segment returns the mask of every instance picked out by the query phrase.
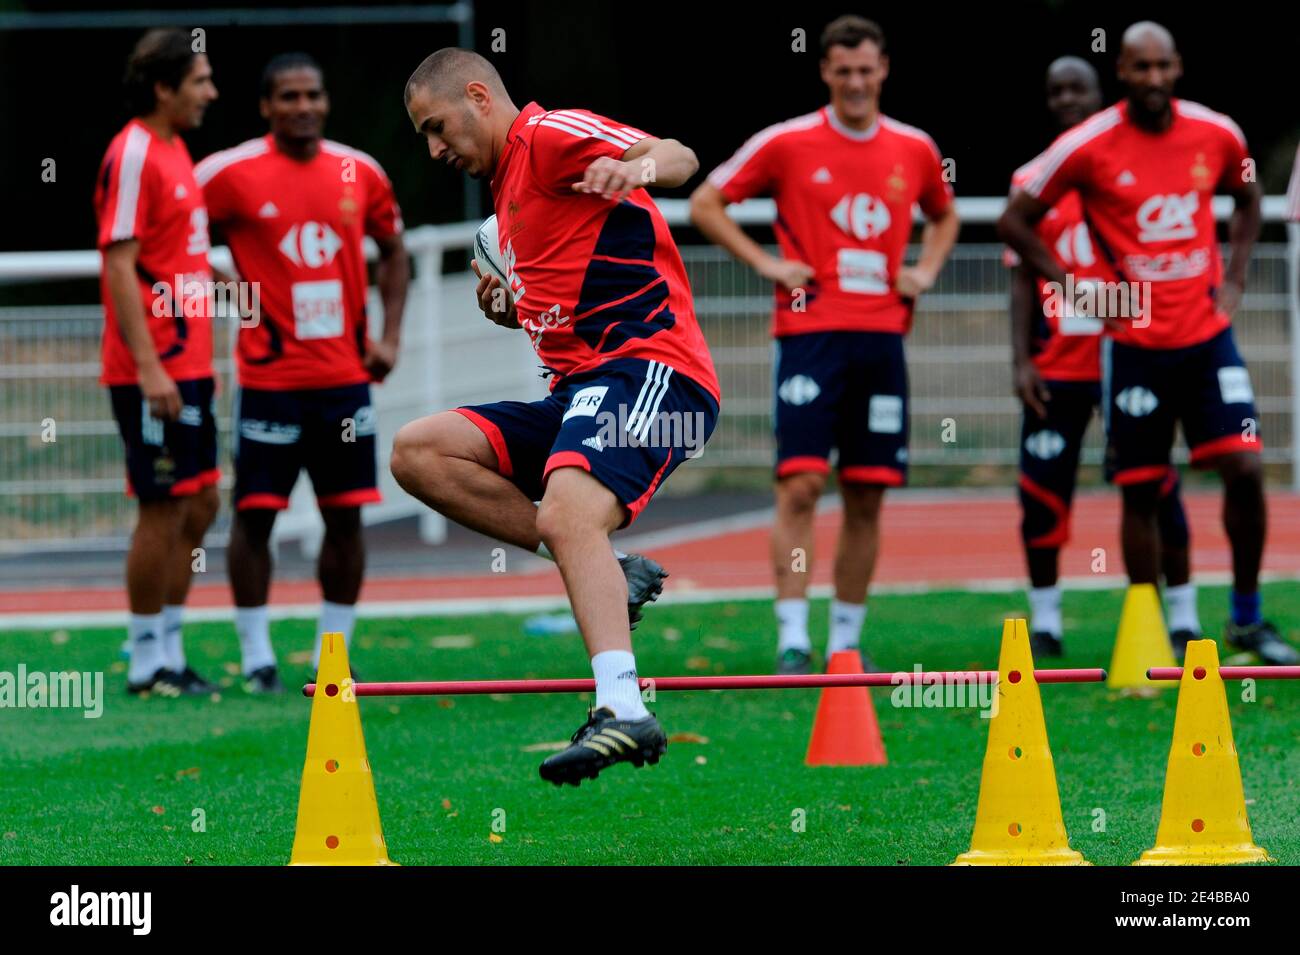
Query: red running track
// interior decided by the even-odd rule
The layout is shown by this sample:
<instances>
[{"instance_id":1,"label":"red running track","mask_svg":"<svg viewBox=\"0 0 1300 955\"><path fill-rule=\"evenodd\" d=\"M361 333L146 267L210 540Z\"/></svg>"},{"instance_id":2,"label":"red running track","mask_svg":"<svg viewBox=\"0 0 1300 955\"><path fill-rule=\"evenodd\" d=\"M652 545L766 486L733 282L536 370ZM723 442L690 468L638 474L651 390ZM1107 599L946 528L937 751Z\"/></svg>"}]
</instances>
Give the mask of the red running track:
<instances>
[{"instance_id":1,"label":"red running track","mask_svg":"<svg viewBox=\"0 0 1300 955\"><path fill-rule=\"evenodd\" d=\"M1019 580L1025 575L1018 533L1020 507L1012 496L909 497L899 494L887 499L883 514L881 555L875 581L883 585L962 586L972 581ZM665 588L668 593L701 590L771 587L767 527L753 527L647 548L672 573ZM563 596L560 575L551 567L528 573L476 573L451 576L369 577L361 598L368 603L447 599ZM1072 540L1062 554L1062 576L1122 579L1118 496L1105 490L1081 496L1075 503ZM0 614L78 611L126 611L125 595L120 588L62 588L53 583L48 589L0 591ZM1230 550L1219 519L1220 495L1199 491L1185 496L1192 532L1193 574L1226 573L1230 570ZM1263 569L1267 574L1300 577L1300 496L1275 490L1269 494L1269 534ZM831 510L817 516L812 584L828 584L839 514ZM271 594L272 605L313 605L321 599L316 581L275 581ZM189 607L230 607L232 602L224 574L216 573L212 582L196 582L189 598ZM1105 553L1106 573L1095 576L1091 565L1096 547ZM485 549L482 566L488 568L491 557Z\"/></svg>"}]
</instances>

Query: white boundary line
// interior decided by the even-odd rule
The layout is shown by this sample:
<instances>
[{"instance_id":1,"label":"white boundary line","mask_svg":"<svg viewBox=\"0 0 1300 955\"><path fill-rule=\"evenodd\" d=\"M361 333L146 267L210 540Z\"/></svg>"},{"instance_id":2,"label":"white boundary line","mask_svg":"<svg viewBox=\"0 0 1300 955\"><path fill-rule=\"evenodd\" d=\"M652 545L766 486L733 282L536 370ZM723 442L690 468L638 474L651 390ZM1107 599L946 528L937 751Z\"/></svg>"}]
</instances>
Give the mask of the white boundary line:
<instances>
[{"instance_id":1,"label":"white boundary line","mask_svg":"<svg viewBox=\"0 0 1300 955\"><path fill-rule=\"evenodd\" d=\"M503 613L518 614L566 609L569 601L562 595L506 598L494 597L361 602L357 615L364 619L469 616ZM23 629L100 628L126 627L126 611L55 612L0 615L0 632ZM871 587L872 596L899 595L921 595L940 592L1023 594L1026 582L1018 578L986 579L884 584ZM658 601L659 605L765 601L772 600L772 587L762 586L669 591ZM1116 574L1061 578L1061 587L1067 591L1118 590L1126 586L1126 578ZM285 604L269 606L270 619L316 619L320 607L315 604ZM232 607L209 607L186 610L186 622L216 622L233 620ZM1197 574L1195 582L1198 586L1219 586L1231 583L1231 573L1225 572ZM831 585L815 585L808 590L811 598L820 599L832 596ZM1294 575L1262 574L1261 580L1266 583L1298 580Z\"/></svg>"}]
</instances>

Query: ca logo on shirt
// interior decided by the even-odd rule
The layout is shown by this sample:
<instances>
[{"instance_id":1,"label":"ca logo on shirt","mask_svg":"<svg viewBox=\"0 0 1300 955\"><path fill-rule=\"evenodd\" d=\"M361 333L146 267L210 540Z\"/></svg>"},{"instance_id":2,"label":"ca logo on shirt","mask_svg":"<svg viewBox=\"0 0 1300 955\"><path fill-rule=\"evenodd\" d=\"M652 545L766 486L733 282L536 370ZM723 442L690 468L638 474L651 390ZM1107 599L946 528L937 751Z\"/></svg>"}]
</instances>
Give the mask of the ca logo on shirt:
<instances>
[{"instance_id":1,"label":"ca logo on shirt","mask_svg":"<svg viewBox=\"0 0 1300 955\"><path fill-rule=\"evenodd\" d=\"M861 241L881 235L888 229L891 223L891 217L888 207L880 198L865 193L849 194L844 195L831 210L830 217L841 230Z\"/></svg>"},{"instance_id":2,"label":"ca logo on shirt","mask_svg":"<svg viewBox=\"0 0 1300 955\"><path fill-rule=\"evenodd\" d=\"M1193 190L1183 195L1169 194L1151 196L1138 208L1137 219L1139 230L1139 240L1143 242L1159 242L1171 240L1194 238L1197 232L1193 218L1199 207L1199 194Z\"/></svg>"}]
</instances>

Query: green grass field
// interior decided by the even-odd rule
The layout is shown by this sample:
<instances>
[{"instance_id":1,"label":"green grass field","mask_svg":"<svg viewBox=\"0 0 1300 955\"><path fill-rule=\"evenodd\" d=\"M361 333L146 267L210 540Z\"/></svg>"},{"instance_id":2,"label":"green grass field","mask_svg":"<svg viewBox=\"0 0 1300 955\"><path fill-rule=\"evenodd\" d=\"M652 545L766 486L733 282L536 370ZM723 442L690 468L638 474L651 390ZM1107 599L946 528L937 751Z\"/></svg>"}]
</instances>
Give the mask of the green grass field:
<instances>
[{"instance_id":1,"label":"green grass field","mask_svg":"<svg viewBox=\"0 0 1300 955\"><path fill-rule=\"evenodd\" d=\"M536 777L543 744L564 741L585 717L585 701L563 696L364 699L360 707L386 836L393 859L406 864L945 864L969 845L988 725L973 709L894 709L884 689L874 695L890 760L885 768L808 768L802 762L818 694L816 690L662 694L654 707L674 741L661 764L639 770L620 765L578 789L556 789ZM0 709L0 864L284 864L290 855L310 704L294 691L278 698L248 698L229 675L238 652L229 624L189 625L189 659L202 672L231 684L214 700L133 700L125 694L120 630L6 633L0 670L107 670L103 718L93 720L71 710ZM1154 841L1174 714L1175 691L1153 700L1121 698L1099 685L1045 687L1042 694L1066 824L1074 847L1096 864L1128 864ZM577 636L528 637L516 615L363 621L354 642L353 660L365 679L590 676ZM1002 617L1023 610L1019 595L941 593L872 598L868 645L884 668L995 668ZM1254 837L1282 863L1300 865L1300 683L1259 683L1257 703L1240 701L1240 684L1227 684ZM642 675L770 673L773 640L768 602L653 607L635 636ZM1068 666L1107 665L1122 592L1067 593ZM272 628L286 682L301 682L313 624L294 620ZM1265 608L1293 639L1300 616L1300 583L1267 586ZM1219 623L1227 600L1221 588L1201 592L1202 622ZM825 634L826 606L813 608L814 633ZM804 810L806 831L794 832L796 810ZM205 831L193 831L200 809Z\"/></svg>"}]
</instances>

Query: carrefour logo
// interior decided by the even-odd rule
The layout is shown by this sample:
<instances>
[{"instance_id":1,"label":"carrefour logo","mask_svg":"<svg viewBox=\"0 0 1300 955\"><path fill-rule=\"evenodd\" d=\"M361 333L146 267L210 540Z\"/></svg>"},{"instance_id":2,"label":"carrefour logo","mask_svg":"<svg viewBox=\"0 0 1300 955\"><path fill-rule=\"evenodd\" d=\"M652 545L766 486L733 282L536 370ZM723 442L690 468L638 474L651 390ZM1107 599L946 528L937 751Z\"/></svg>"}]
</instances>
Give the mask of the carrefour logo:
<instances>
[{"instance_id":1,"label":"carrefour logo","mask_svg":"<svg viewBox=\"0 0 1300 955\"><path fill-rule=\"evenodd\" d=\"M1025 441L1024 447L1027 453L1040 460L1050 460L1059 456L1064 450L1066 442L1062 435L1052 430L1041 430L1030 435Z\"/></svg>"},{"instance_id":2,"label":"carrefour logo","mask_svg":"<svg viewBox=\"0 0 1300 955\"><path fill-rule=\"evenodd\" d=\"M309 221L299 225L295 223L283 237L278 247L280 251L296 265L312 268L319 268L331 263L342 244L342 240L329 225L313 221Z\"/></svg>"},{"instance_id":3,"label":"carrefour logo","mask_svg":"<svg viewBox=\"0 0 1300 955\"><path fill-rule=\"evenodd\" d=\"M1158 400L1152 392L1145 388L1138 386L1123 389L1115 398L1115 406L1128 416L1135 417L1143 417L1154 411L1158 405Z\"/></svg>"},{"instance_id":4,"label":"carrefour logo","mask_svg":"<svg viewBox=\"0 0 1300 955\"><path fill-rule=\"evenodd\" d=\"M882 199L865 193L850 194L843 196L831 210L830 217L843 231L861 241L880 235L888 229L891 223L890 211Z\"/></svg>"},{"instance_id":5,"label":"carrefour logo","mask_svg":"<svg viewBox=\"0 0 1300 955\"><path fill-rule=\"evenodd\" d=\"M799 406L810 403L817 398L820 393L820 388L814 379L804 375L795 375L785 380L778 389L778 394L781 400L788 404Z\"/></svg>"}]
</instances>

